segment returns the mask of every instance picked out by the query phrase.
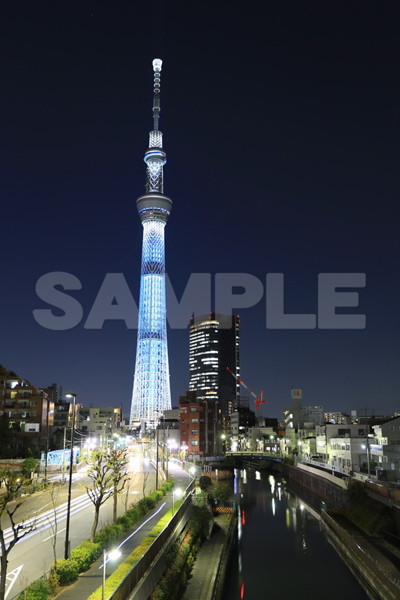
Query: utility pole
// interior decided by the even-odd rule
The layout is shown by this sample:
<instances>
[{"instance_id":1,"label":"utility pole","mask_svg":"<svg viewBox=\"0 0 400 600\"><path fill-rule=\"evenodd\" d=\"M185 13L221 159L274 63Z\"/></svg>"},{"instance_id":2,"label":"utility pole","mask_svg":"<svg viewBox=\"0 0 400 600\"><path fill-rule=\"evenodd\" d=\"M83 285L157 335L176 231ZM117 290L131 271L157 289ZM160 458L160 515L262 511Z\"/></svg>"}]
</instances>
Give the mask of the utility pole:
<instances>
[{"instance_id":1,"label":"utility pole","mask_svg":"<svg viewBox=\"0 0 400 600\"><path fill-rule=\"evenodd\" d=\"M49 417L50 401L48 396L47 398L47 402L46 421L46 436L45 461L44 480L45 484L47 481L47 473L48 463L49 441Z\"/></svg>"},{"instance_id":2,"label":"utility pole","mask_svg":"<svg viewBox=\"0 0 400 600\"><path fill-rule=\"evenodd\" d=\"M63 443L63 447L62 466L62 473L61 482L64 483L65 479L65 460L66 440L66 426L64 426Z\"/></svg>"},{"instance_id":3,"label":"utility pole","mask_svg":"<svg viewBox=\"0 0 400 600\"><path fill-rule=\"evenodd\" d=\"M157 421L156 432L156 485L155 483L156 490L158 489L159 479L159 473L158 469L159 463L159 424Z\"/></svg>"},{"instance_id":4,"label":"utility pole","mask_svg":"<svg viewBox=\"0 0 400 600\"><path fill-rule=\"evenodd\" d=\"M70 524L71 502L72 484L73 462L73 448L74 434L75 422L76 400L76 393L70 393L65 396L73 399L73 409L71 431L71 443L70 454L69 473L68 496L67 505L66 528L65 549L64 554L64 558L68 560L70 553L70 541L69 536Z\"/></svg>"}]
</instances>

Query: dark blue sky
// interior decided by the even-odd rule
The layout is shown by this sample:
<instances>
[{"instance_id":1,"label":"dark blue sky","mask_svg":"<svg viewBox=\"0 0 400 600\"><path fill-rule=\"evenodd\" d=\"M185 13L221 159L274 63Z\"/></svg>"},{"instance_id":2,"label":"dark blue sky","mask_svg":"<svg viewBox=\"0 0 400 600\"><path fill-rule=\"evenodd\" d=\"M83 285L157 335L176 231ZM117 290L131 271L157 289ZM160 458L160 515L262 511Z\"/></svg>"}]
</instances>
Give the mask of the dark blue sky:
<instances>
[{"instance_id":1,"label":"dark blue sky","mask_svg":"<svg viewBox=\"0 0 400 600\"><path fill-rule=\"evenodd\" d=\"M55 381L87 404L130 406L137 331L127 330L124 322L107 322L101 331L85 330L83 326L106 273L124 273L138 303L142 228L134 204L144 189L145 166L142 160L151 126L152 58L163 58L161 127L168 159L165 171L166 191L175 204L166 231L167 268L177 294L182 292L191 273L250 273L264 282L267 273L285 273L287 312L317 312L317 278L319 272L366 273L367 287L359 290L360 308L347 311L367 314L366 330L336 330L286 331L265 329L265 297L256 307L241 310L241 363L243 379L255 390L264 389L269 402L263 414L280 418L292 387L302 387L304 404L322 404L328 411L366 407L378 414L399 410L399 248L398 244L400 60L399 15L394 3L358 2L254 2L92 2L15 2L1 8L0 23L2 45L0 141L1 236L3 252L0 303L0 362L40 387ZM49 331L36 324L31 311L47 307L34 292L38 278L51 271L70 272L82 282L83 290L68 292L83 305L84 319L70 331ZM188 332L170 330L169 341L173 404L188 385Z\"/></svg>"}]
</instances>

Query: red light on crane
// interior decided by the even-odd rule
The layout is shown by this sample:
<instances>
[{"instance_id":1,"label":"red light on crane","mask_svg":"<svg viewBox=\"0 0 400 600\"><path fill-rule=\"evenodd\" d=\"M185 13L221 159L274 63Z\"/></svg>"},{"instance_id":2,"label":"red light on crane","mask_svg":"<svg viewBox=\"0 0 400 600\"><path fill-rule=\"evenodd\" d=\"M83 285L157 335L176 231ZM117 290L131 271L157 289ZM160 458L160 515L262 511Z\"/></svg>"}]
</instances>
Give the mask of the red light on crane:
<instances>
[{"instance_id":1,"label":"red light on crane","mask_svg":"<svg viewBox=\"0 0 400 600\"><path fill-rule=\"evenodd\" d=\"M255 401L255 406L257 415L258 415L261 403L262 404L266 404L267 400L264 400L264 391L260 391L258 397L245 383L245 382L235 375L235 373L228 367L226 367L228 372L232 375L241 386L245 388L254 399Z\"/></svg>"}]
</instances>

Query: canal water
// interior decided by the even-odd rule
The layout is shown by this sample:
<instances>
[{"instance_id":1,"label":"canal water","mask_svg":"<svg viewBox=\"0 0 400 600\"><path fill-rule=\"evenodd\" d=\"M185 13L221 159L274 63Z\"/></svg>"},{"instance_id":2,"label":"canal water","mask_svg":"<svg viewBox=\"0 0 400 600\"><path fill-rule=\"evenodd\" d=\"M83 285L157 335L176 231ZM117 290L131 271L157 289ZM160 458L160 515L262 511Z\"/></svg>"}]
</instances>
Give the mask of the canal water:
<instances>
[{"instance_id":1,"label":"canal water","mask_svg":"<svg viewBox=\"0 0 400 600\"><path fill-rule=\"evenodd\" d=\"M251 470L236 470L234 484L235 499L238 509L238 529L237 542L231 554L224 591L223 600L255 600L278 599L285 600L293 598L311 600L365 600L369 597L320 530L316 512L312 507L313 503L316 509L320 502L307 497L307 503L294 494L280 477Z\"/></svg>"}]
</instances>

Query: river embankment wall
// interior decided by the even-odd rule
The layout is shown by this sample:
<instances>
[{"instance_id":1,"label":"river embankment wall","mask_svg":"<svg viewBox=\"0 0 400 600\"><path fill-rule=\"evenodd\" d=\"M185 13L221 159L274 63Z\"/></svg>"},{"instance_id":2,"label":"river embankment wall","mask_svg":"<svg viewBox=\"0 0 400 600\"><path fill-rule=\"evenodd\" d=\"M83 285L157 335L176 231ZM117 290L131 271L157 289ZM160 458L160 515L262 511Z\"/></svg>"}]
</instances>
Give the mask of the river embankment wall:
<instances>
[{"instance_id":1,"label":"river embankment wall","mask_svg":"<svg viewBox=\"0 0 400 600\"><path fill-rule=\"evenodd\" d=\"M285 478L293 481L309 490L320 497L325 504L327 509L336 508L345 508L349 503L347 481L329 473L325 473L312 467L305 465L293 466L285 464L281 464L279 469Z\"/></svg>"},{"instance_id":2,"label":"river embankment wall","mask_svg":"<svg viewBox=\"0 0 400 600\"><path fill-rule=\"evenodd\" d=\"M323 511L321 515L320 526L329 541L356 577L374 600L398 600L400 596L400 577L399 572L393 564L374 546L363 536L357 534L342 526L331 516Z\"/></svg>"}]
</instances>

